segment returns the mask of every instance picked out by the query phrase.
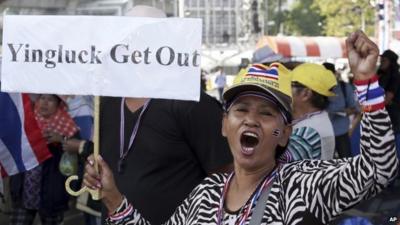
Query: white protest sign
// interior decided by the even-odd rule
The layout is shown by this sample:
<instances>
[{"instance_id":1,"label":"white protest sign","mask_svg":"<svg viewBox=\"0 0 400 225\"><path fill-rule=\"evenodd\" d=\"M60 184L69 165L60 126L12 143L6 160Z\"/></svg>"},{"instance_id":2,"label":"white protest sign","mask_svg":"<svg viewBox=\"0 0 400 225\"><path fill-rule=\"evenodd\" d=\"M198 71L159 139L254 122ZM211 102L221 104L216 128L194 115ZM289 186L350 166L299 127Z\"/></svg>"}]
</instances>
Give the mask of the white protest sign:
<instances>
[{"instance_id":1,"label":"white protest sign","mask_svg":"<svg viewBox=\"0 0 400 225\"><path fill-rule=\"evenodd\" d=\"M3 49L1 87L4 92L18 92L64 94L137 97L163 98L189 100L199 100L200 90L200 62L202 29L200 19L119 17L105 16L4 16L3 27Z\"/></svg>"}]
</instances>

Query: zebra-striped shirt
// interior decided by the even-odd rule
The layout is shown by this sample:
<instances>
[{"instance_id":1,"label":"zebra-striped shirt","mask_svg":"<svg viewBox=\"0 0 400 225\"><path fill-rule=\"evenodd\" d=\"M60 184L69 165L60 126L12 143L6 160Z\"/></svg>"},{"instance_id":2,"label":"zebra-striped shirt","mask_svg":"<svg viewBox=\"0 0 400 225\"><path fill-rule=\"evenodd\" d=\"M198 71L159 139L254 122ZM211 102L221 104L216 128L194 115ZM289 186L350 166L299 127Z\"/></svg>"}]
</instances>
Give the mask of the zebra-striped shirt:
<instances>
[{"instance_id":1,"label":"zebra-striped shirt","mask_svg":"<svg viewBox=\"0 0 400 225\"><path fill-rule=\"evenodd\" d=\"M308 160L295 162L282 166L271 190L261 224L287 224L294 225L299 224L305 216L312 216L322 223L327 223L343 211L353 206L362 200L367 199L375 195L383 189L395 175L398 164L394 143L394 138L386 110L380 110L375 112L365 113L362 122L361 153L358 157L345 159L324 161L320 160ZM216 174L206 179L194 189L187 199L180 205L166 224L216 224L217 218L216 216L224 184L227 178L227 174ZM109 224L150 224L132 207L123 218L113 222L111 218L107 219ZM125 200L117 211L119 213L125 211L129 205ZM231 215L224 213L224 220L228 221ZM156 202L153 204L162 204L162 202Z\"/></svg>"},{"instance_id":2,"label":"zebra-striped shirt","mask_svg":"<svg viewBox=\"0 0 400 225\"><path fill-rule=\"evenodd\" d=\"M279 170L268 198L261 224L284 225L282 224L295 225L304 224L307 219L316 223L326 224L345 210L350 208L364 199L370 198L382 190L395 177L398 166L393 133L390 120L385 109L379 109L371 112L365 112L362 119L361 154L353 158L332 160L307 160L294 162L283 165ZM228 174L214 174L198 185L177 209L171 217L165 224L217 224L217 212L222 194L223 187L227 179ZM150 224L125 199L115 213L107 219L107 224ZM225 224L232 224L234 213L225 211L223 220ZM245 224L249 223L252 215L250 214ZM162 204L162 202L154 202L154 204Z\"/></svg>"}]
</instances>

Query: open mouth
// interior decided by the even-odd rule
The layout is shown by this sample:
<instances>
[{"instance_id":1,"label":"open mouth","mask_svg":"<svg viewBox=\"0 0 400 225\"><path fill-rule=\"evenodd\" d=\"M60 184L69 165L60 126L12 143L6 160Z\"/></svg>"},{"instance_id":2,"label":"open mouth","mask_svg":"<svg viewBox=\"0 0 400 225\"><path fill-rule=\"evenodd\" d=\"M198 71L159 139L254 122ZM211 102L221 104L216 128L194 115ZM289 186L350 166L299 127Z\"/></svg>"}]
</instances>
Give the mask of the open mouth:
<instances>
[{"instance_id":1,"label":"open mouth","mask_svg":"<svg viewBox=\"0 0 400 225\"><path fill-rule=\"evenodd\" d=\"M253 132L247 131L243 133L242 134L240 140L242 147L242 153L246 155L250 155L253 154L255 148L259 142L259 138L257 134Z\"/></svg>"}]
</instances>

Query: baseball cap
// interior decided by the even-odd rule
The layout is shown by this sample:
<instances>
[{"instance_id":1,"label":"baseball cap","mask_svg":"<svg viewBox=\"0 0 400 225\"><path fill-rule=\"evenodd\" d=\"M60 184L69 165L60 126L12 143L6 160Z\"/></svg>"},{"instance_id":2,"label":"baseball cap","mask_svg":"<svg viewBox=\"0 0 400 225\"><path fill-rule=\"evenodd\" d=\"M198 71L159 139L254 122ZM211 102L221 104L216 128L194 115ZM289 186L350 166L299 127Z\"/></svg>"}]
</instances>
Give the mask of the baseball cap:
<instances>
[{"instance_id":1,"label":"baseball cap","mask_svg":"<svg viewBox=\"0 0 400 225\"><path fill-rule=\"evenodd\" d=\"M252 92L265 94L270 96L277 101L279 107L285 112L283 112L291 121L292 109L291 78L291 71L279 63L272 63L269 67L262 64L251 64L246 69L242 69L234 80L233 85L225 89L223 96L226 104L230 104L234 99L242 93L251 91Z\"/></svg>"},{"instance_id":2,"label":"baseball cap","mask_svg":"<svg viewBox=\"0 0 400 225\"><path fill-rule=\"evenodd\" d=\"M252 63L266 63L275 62L280 60L284 57L280 54L275 53L269 46L264 46L264 47L257 49L253 54Z\"/></svg>"},{"instance_id":3,"label":"baseball cap","mask_svg":"<svg viewBox=\"0 0 400 225\"><path fill-rule=\"evenodd\" d=\"M304 63L293 69L292 74L292 82L297 82L318 93L324 96L336 96L331 90L333 87L337 85L337 81L333 73L329 70L328 70L323 66L318 64L310 63Z\"/></svg>"}]
</instances>

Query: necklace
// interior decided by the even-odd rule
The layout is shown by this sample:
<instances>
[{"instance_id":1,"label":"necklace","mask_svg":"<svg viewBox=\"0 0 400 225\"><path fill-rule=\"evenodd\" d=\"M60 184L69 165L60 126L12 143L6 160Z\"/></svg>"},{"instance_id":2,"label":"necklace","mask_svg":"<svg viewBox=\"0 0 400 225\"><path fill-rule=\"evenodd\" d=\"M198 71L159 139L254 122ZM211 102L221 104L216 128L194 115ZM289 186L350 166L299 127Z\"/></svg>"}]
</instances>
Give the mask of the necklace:
<instances>
[{"instance_id":1,"label":"necklace","mask_svg":"<svg viewBox=\"0 0 400 225\"><path fill-rule=\"evenodd\" d=\"M244 207L241 208L239 214L240 214L235 223L235 225L243 225L249 216L252 210L256 204L263 191L270 185L272 185L272 183L277 173L277 169L274 169L271 173L264 177L263 181L262 179L262 184L258 186L253 195L249 204L246 203ZM233 171L228 177L224 185L221 198L219 203L219 207L217 213L217 225L222 225L223 219L225 199L232 179L234 175Z\"/></svg>"},{"instance_id":2,"label":"necklace","mask_svg":"<svg viewBox=\"0 0 400 225\"><path fill-rule=\"evenodd\" d=\"M136 137L138 130L142 117L148 106L149 105L150 99L146 100L146 101L143 106L138 118L135 123L129 142L128 146L126 150L124 149L125 141L125 109L124 111L125 98L122 98L121 104L121 108L120 112L121 116L120 121L120 155L118 163L118 171L121 175L124 171L125 161L126 156L127 156Z\"/></svg>"},{"instance_id":3,"label":"necklace","mask_svg":"<svg viewBox=\"0 0 400 225\"><path fill-rule=\"evenodd\" d=\"M298 119L296 119L292 121L292 125L294 125L302 121L310 118L314 116L322 113L324 111L320 110L322 111L317 111L310 113L308 113L304 115Z\"/></svg>"}]
</instances>

